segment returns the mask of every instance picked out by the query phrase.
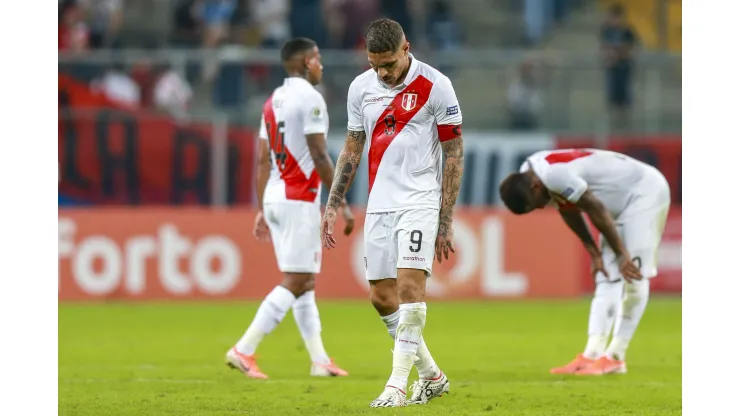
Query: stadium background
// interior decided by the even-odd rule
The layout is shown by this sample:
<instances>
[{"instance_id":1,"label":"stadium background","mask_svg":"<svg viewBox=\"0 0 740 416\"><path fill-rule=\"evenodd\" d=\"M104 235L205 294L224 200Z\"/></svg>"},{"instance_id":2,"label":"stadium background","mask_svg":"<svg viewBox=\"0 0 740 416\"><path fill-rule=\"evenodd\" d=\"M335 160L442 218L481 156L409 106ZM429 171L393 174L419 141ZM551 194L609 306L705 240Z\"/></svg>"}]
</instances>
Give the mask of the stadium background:
<instances>
[{"instance_id":1,"label":"stadium background","mask_svg":"<svg viewBox=\"0 0 740 416\"><path fill-rule=\"evenodd\" d=\"M319 88L328 102L331 124L329 144L334 161L341 148L346 125L345 99L349 82L368 67L361 40L364 27L377 16L392 17L404 25L415 57L434 65L451 78L463 110L466 166L455 219L457 253L451 262L435 267L427 295L457 305L474 299L480 313L495 315L511 308L525 320L521 327L538 328L534 316L550 313L574 333L562 361L580 348L585 334L587 299L593 288L585 253L554 210L519 219L503 211L497 192L498 182L530 153L544 149L586 146L618 150L658 167L671 183L673 203L660 252L659 276L653 281L653 293L668 297L650 304L644 326L678 330L649 348L672 348L678 358L678 396L680 404L681 181L681 0L391 0L132 0L68 1L59 1L59 213L60 409L72 414L86 392L76 390L88 363L127 351L90 352L82 341L118 343L123 335L105 329L112 325L142 329L148 320L187 331L175 316L185 316L205 331L215 328L204 319L217 308L245 308L225 333L216 334L224 349L247 325L259 300L280 280L271 246L255 242L251 235L254 213L255 132L262 103L284 77L276 48L289 34L317 39L321 49L325 81ZM367 167L363 164L348 197L359 223L353 236L339 239L339 249L325 253L316 291L326 328L339 323L329 315L369 310L361 249L363 208L367 193ZM623 112L608 105L607 88L616 75L605 69L599 34L611 4L623 4L628 22L638 40L625 83L632 92L632 103ZM133 337L157 337L144 329ZM667 327L649 319L671 319ZM500 302L530 298L530 302Z\"/></svg>"}]
</instances>

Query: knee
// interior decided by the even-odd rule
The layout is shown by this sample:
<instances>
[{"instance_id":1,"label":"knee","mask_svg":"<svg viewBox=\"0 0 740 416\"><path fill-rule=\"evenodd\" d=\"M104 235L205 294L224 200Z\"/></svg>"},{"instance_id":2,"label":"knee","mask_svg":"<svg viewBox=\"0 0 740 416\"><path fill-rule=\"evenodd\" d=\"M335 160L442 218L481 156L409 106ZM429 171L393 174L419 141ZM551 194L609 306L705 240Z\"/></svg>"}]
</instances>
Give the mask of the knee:
<instances>
[{"instance_id":1,"label":"knee","mask_svg":"<svg viewBox=\"0 0 740 416\"><path fill-rule=\"evenodd\" d=\"M287 289L297 298L309 291L314 290L315 282L313 274L286 273L281 284L281 285Z\"/></svg>"},{"instance_id":2,"label":"knee","mask_svg":"<svg viewBox=\"0 0 740 416\"><path fill-rule=\"evenodd\" d=\"M649 297L649 280L645 279L644 280L636 281L625 285L623 303L626 305L638 304L648 299Z\"/></svg>"},{"instance_id":3,"label":"knee","mask_svg":"<svg viewBox=\"0 0 740 416\"><path fill-rule=\"evenodd\" d=\"M415 303L422 302L424 298L425 290L424 286L414 279L401 279L398 283L398 297L401 303Z\"/></svg>"},{"instance_id":4,"label":"knee","mask_svg":"<svg viewBox=\"0 0 740 416\"><path fill-rule=\"evenodd\" d=\"M385 316L394 313L398 308L398 297L396 291L384 290L371 290L370 295L370 301L381 316Z\"/></svg>"}]
</instances>

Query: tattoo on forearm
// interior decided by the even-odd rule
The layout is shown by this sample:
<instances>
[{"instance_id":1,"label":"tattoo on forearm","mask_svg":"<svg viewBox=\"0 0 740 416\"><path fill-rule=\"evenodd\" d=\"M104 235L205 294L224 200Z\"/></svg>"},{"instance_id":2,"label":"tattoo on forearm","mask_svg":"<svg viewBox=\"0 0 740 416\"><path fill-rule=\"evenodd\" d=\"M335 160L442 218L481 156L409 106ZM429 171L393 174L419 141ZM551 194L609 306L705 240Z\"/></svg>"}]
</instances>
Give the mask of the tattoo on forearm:
<instances>
[{"instance_id":1,"label":"tattoo on forearm","mask_svg":"<svg viewBox=\"0 0 740 416\"><path fill-rule=\"evenodd\" d=\"M330 194L328 200L327 207L332 208L338 208L341 204L349 187L352 183L361 159L366 139L366 135L364 131L348 131L347 134L345 145L338 158L332 183Z\"/></svg>"},{"instance_id":2,"label":"tattoo on forearm","mask_svg":"<svg viewBox=\"0 0 740 416\"><path fill-rule=\"evenodd\" d=\"M442 186L442 197L440 213L439 235L447 235L451 226L454 207L458 196L463 174L464 164L463 141L461 136L442 143L442 147L445 158L443 171Z\"/></svg>"}]
</instances>

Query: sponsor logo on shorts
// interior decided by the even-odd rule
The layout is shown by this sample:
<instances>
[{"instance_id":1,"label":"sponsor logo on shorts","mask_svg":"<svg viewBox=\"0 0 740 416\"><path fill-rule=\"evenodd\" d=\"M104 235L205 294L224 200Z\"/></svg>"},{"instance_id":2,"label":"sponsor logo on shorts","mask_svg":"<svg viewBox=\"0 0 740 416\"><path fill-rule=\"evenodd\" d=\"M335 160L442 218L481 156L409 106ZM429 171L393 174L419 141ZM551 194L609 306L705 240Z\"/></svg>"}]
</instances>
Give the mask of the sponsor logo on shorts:
<instances>
[{"instance_id":1,"label":"sponsor logo on shorts","mask_svg":"<svg viewBox=\"0 0 740 416\"><path fill-rule=\"evenodd\" d=\"M404 255L403 260L409 261L413 261L424 262L426 261L424 257L416 256L405 256Z\"/></svg>"}]
</instances>

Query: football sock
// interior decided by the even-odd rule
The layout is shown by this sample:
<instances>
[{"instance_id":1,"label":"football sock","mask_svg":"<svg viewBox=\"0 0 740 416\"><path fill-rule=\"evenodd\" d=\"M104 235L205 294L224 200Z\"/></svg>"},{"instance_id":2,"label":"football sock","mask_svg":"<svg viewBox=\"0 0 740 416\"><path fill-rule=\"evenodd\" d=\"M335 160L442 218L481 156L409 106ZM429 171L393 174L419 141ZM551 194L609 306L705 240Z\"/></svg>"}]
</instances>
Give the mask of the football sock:
<instances>
[{"instance_id":1,"label":"football sock","mask_svg":"<svg viewBox=\"0 0 740 416\"><path fill-rule=\"evenodd\" d=\"M268 334L280 323L296 300L295 296L287 289L281 286L276 286L267 296L260 305L254 319L245 333L236 345L236 349L241 353L247 355L253 355L265 334Z\"/></svg>"},{"instance_id":2,"label":"football sock","mask_svg":"<svg viewBox=\"0 0 740 416\"><path fill-rule=\"evenodd\" d=\"M607 282L597 283L594 297L592 301L588 325L588 332L589 338L583 355L591 359L595 359L603 355L606 349L608 339L614 323L622 293L624 284L621 280L620 282L608 283Z\"/></svg>"},{"instance_id":3,"label":"football sock","mask_svg":"<svg viewBox=\"0 0 740 416\"><path fill-rule=\"evenodd\" d=\"M330 364L330 359L325 350L321 336L321 323L318 308L315 299L315 291L312 290L305 293L296 300L292 308L294 317L312 361L321 364Z\"/></svg>"},{"instance_id":4,"label":"football sock","mask_svg":"<svg viewBox=\"0 0 740 416\"><path fill-rule=\"evenodd\" d=\"M418 303L402 304L399 306L400 316L395 339L395 345L393 355L393 371L386 385L405 391L408 383L408 379L410 371L414 364L414 359L418 349L426 319L426 305L423 301Z\"/></svg>"},{"instance_id":5,"label":"football sock","mask_svg":"<svg viewBox=\"0 0 740 416\"><path fill-rule=\"evenodd\" d=\"M617 316L612 340L606 352L609 357L619 360L624 360L626 355L626 351L646 308L649 298L649 280L641 280L631 283L625 284L624 295L619 312Z\"/></svg>"},{"instance_id":6,"label":"football sock","mask_svg":"<svg viewBox=\"0 0 740 416\"><path fill-rule=\"evenodd\" d=\"M418 359L414 364L417 368L420 378L427 379L434 379L438 377L441 372L424 341L423 336L420 340L416 355ZM394 340L398 324L400 315L400 311L397 311L389 315L383 316L381 318L387 327L389 333Z\"/></svg>"}]
</instances>

